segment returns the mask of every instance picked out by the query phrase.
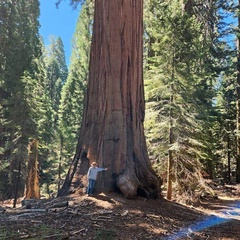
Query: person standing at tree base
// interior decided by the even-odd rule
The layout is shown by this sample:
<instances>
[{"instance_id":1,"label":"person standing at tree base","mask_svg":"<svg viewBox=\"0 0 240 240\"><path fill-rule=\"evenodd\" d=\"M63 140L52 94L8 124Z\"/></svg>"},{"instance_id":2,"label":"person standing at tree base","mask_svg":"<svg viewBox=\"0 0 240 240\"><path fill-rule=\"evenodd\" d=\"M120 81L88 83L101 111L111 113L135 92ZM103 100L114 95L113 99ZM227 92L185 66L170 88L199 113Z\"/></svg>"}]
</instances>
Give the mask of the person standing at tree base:
<instances>
[{"instance_id":1,"label":"person standing at tree base","mask_svg":"<svg viewBox=\"0 0 240 240\"><path fill-rule=\"evenodd\" d=\"M87 195L90 196L93 194L93 191L97 177L98 172L103 171L109 170L106 168L101 168L97 167L97 163L95 162L94 161L91 165L91 166L88 171L87 175L88 183L87 191Z\"/></svg>"}]
</instances>

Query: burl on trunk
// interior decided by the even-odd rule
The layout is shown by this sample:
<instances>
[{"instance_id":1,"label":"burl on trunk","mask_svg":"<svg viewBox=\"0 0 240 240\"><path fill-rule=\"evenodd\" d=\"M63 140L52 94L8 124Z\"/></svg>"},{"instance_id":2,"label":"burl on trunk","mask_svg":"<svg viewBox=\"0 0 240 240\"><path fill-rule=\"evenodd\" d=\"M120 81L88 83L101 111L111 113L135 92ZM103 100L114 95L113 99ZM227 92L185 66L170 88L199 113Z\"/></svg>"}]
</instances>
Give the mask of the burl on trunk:
<instances>
[{"instance_id":1,"label":"burl on trunk","mask_svg":"<svg viewBox=\"0 0 240 240\"><path fill-rule=\"evenodd\" d=\"M89 72L89 78L83 120L75 157L72 164L59 195L67 194L71 188L77 188L86 184L85 180L87 171L90 163L96 161L100 167L106 167L110 170L100 174L99 179L95 188L99 191L120 191L126 198L132 198L141 193L148 197L157 197L159 193L159 180L151 167L148 156L143 126L145 108L143 78L143 39L143 0L95 0L95 10Z\"/></svg>"}]
</instances>

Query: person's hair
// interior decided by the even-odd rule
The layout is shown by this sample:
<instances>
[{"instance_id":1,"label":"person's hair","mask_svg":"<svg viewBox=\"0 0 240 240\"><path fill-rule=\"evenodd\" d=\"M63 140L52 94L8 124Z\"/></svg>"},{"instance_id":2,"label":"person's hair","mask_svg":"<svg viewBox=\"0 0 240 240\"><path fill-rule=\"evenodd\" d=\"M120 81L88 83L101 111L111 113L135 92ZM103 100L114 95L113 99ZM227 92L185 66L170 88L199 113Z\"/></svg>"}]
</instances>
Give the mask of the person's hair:
<instances>
[{"instance_id":1,"label":"person's hair","mask_svg":"<svg viewBox=\"0 0 240 240\"><path fill-rule=\"evenodd\" d=\"M98 164L96 162L91 162L93 163L90 165L94 166Z\"/></svg>"}]
</instances>

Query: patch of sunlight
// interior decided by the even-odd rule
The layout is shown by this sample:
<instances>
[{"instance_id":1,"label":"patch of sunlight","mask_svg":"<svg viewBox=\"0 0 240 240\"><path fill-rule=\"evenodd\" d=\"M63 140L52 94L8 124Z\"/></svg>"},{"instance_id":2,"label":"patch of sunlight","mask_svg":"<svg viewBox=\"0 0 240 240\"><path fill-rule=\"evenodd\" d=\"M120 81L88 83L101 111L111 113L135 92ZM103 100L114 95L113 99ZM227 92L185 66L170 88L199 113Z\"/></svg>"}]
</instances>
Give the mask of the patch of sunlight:
<instances>
[{"instance_id":1,"label":"patch of sunlight","mask_svg":"<svg viewBox=\"0 0 240 240\"><path fill-rule=\"evenodd\" d=\"M223 196L218 196L219 201L220 200L229 201L233 201L233 198L230 196L225 195ZM240 199L238 198L239 199L235 199L235 201Z\"/></svg>"},{"instance_id":2,"label":"patch of sunlight","mask_svg":"<svg viewBox=\"0 0 240 240\"><path fill-rule=\"evenodd\" d=\"M220 224L221 224L231 220L226 218L221 218L217 216L213 215L210 216L202 221L180 230L177 232L165 238L165 240L176 240L183 237L189 236L194 233L199 232L203 230Z\"/></svg>"},{"instance_id":3,"label":"patch of sunlight","mask_svg":"<svg viewBox=\"0 0 240 240\"><path fill-rule=\"evenodd\" d=\"M179 239L183 237L190 237L190 235L201 231L205 229L225 223L230 221L234 219L240 220L240 202L235 202L235 203L228 206L230 208L226 209L223 209L215 214L208 217L202 221L191 225L190 226L183 229L181 229L177 232L165 238L165 240L175 240Z\"/></svg>"},{"instance_id":4,"label":"patch of sunlight","mask_svg":"<svg viewBox=\"0 0 240 240\"><path fill-rule=\"evenodd\" d=\"M216 215L223 218L228 218L233 219L240 220L240 202L238 201L235 202L231 204L227 204L223 209L216 211Z\"/></svg>"}]
</instances>

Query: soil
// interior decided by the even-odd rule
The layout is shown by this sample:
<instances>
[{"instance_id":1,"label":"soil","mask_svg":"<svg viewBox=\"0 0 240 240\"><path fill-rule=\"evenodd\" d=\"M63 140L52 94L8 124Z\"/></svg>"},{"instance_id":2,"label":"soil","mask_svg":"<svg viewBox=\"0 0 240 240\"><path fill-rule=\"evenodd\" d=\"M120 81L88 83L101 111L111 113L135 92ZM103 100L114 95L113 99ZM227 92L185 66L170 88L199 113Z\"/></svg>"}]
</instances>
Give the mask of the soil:
<instances>
[{"instance_id":1,"label":"soil","mask_svg":"<svg viewBox=\"0 0 240 240\"><path fill-rule=\"evenodd\" d=\"M126 199L117 193L100 194L90 197L85 195L75 194L48 200L44 199L23 201L23 206L14 209L10 207L10 202L3 202L0 207L0 239L16 240L21 239L47 239L56 240L60 239L107 240L143 240L145 239L158 240L194 239L199 240L235 240L240 239L240 195L231 192L221 191L217 197L205 197L199 200L195 206L188 206L171 201L162 198L154 200L139 197L133 200Z\"/></svg>"}]
</instances>

